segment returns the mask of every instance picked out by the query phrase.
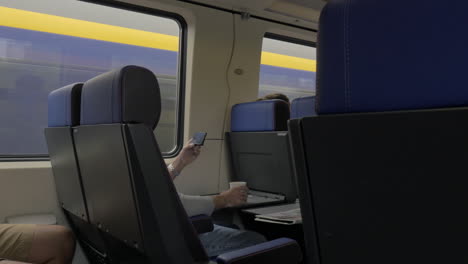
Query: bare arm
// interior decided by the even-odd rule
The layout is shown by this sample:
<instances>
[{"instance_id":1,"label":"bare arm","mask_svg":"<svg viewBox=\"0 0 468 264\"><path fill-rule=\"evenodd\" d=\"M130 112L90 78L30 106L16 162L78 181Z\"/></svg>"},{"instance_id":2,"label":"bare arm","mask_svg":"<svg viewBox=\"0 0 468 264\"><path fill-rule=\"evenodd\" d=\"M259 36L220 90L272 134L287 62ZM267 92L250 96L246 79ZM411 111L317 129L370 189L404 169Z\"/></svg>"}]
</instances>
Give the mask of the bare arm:
<instances>
[{"instance_id":1,"label":"bare arm","mask_svg":"<svg viewBox=\"0 0 468 264\"><path fill-rule=\"evenodd\" d=\"M201 146L196 146L192 143L192 139L186 144L188 145L184 146L180 153L171 164L168 165L168 170L172 179L174 179L181 173L183 169L194 161L196 160L199 155L201 150Z\"/></svg>"},{"instance_id":2,"label":"bare arm","mask_svg":"<svg viewBox=\"0 0 468 264\"><path fill-rule=\"evenodd\" d=\"M244 186L240 186L223 192L217 195L211 196L195 196L179 194L180 199L188 215L193 216L199 214L211 215L213 210L227 207L243 205L247 199L248 188ZM192 138L183 148L178 156L172 163L168 165L168 170L172 179L176 178L186 166L196 160L200 153L202 147L193 145Z\"/></svg>"},{"instance_id":3,"label":"bare arm","mask_svg":"<svg viewBox=\"0 0 468 264\"><path fill-rule=\"evenodd\" d=\"M245 186L239 186L237 187L236 187L220 193L221 194L212 196L215 209L220 209L228 207L233 207L242 205L246 203L248 194L248 188Z\"/></svg>"},{"instance_id":4,"label":"bare arm","mask_svg":"<svg viewBox=\"0 0 468 264\"><path fill-rule=\"evenodd\" d=\"M214 210L220 209L233 206L238 206L243 204L246 202L248 189L244 186L238 186L240 187L233 188L217 195L210 196L188 195L183 194L179 193L179 197L189 217L202 214L207 215L211 215Z\"/></svg>"}]
</instances>

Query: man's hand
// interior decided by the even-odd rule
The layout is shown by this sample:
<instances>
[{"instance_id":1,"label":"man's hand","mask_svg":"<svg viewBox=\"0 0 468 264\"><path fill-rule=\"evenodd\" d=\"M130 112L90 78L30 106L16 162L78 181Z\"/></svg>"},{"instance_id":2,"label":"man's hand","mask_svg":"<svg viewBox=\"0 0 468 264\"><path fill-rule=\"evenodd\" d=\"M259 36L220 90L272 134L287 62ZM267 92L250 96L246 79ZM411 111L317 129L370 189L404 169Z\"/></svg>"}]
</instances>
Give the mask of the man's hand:
<instances>
[{"instance_id":1,"label":"man's hand","mask_svg":"<svg viewBox=\"0 0 468 264\"><path fill-rule=\"evenodd\" d=\"M193 139L194 138L190 139L186 146L183 147L183 148L176 159L176 160L180 160L184 167L190 164L197 159L201 151L201 146L195 146L193 143Z\"/></svg>"},{"instance_id":2,"label":"man's hand","mask_svg":"<svg viewBox=\"0 0 468 264\"><path fill-rule=\"evenodd\" d=\"M248 187L246 186L239 186L230 189L219 194L220 195L215 195L213 199L215 205L215 209L219 209L227 207L234 207L242 205L246 203L247 202L248 192Z\"/></svg>"},{"instance_id":3,"label":"man's hand","mask_svg":"<svg viewBox=\"0 0 468 264\"><path fill-rule=\"evenodd\" d=\"M171 177L174 179L176 175L177 175L188 165L195 161L200 154L201 150L201 146L196 146L192 143L194 139L190 139L188 143L184 146L179 154L176 158L172 163L172 166L176 172L172 171L170 171Z\"/></svg>"}]
</instances>

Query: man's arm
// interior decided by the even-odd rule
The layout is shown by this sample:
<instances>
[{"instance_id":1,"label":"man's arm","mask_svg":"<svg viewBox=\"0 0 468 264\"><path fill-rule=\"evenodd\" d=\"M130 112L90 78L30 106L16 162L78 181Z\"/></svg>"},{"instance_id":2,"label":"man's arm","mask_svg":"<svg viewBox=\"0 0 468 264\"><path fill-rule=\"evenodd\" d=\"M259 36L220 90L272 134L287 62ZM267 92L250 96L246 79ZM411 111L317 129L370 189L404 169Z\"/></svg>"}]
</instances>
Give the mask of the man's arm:
<instances>
[{"instance_id":1,"label":"man's arm","mask_svg":"<svg viewBox=\"0 0 468 264\"><path fill-rule=\"evenodd\" d=\"M242 205L246 203L247 202L248 192L248 188L245 186L238 186L225 191L220 193L221 194L212 196L212 198L214 205L215 209L220 209L228 207L234 207Z\"/></svg>"},{"instance_id":2,"label":"man's arm","mask_svg":"<svg viewBox=\"0 0 468 264\"><path fill-rule=\"evenodd\" d=\"M244 186L240 186L223 192L217 195L209 196L196 196L179 194L180 199L189 217L202 214L211 215L214 210L234 206L238 206L244 204L247 199L248 188ZM187 165L191 164L200 155L201 147L193 144L191 139L172 163L168 165L168 170L172 179L175 179Z\"/></svg>"},{"instance_id":3,"label":"man's arm","mask_svg":"<svg viewBox=\"0 0 468 264\"><path fill-rule=\"evenodd\" d=\"M187 195L179 193L179 197L184 208L188 216L190 217L198 215L211 215L215 209L215 205L214 205L212 196L197 196Z\"/></svg>"},{"instance_id":4,"label":"man's arm","mask_svg":"<svg viewBox=\"0 0 468 264\"><path fill-rule=\"evenodd\" d=\"M209 196L198 196L186 195L179 193L180 199L189 217L202 214L207 215L211 215L214 210L220 209L228 207L239 206L245 203L247 199L247 195L248 189L246 186L240 186L223 192L217 195Z\"/></svg>"},{"instance_id":5,"label":"man's arm","mask_svg":"<svg viewBox=\"0 0 468 264\"><path fill-rule=\"evenodd\" d=\"M174 179L181 173L183 169L194 161L199 155L201 150L201 146L196 146L192 143L192 139L191 138L187 145L183 147L183 148L179 154L172 163L168 165L168 170L170 175L172 179Z\"/></svg>"}]
</instances>

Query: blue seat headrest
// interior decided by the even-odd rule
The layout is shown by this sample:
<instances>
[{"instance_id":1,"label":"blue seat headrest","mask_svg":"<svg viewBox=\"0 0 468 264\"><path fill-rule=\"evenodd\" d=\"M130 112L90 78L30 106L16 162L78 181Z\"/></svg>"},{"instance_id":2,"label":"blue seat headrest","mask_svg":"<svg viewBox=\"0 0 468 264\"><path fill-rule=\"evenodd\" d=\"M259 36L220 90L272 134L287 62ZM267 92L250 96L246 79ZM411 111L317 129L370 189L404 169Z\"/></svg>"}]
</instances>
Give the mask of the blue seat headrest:
<instances>
[{"instance_id":1,"label":"blue seat headrest","mask_svg":"<svg viewBox=\"0 0 468 264\"><path fill-rule=\"evenodd\" d=\"M76 83L55 90L50 93L48 97L48 127L55 127L74 126L79 125L80 117L80 110L81 94L83 83Z\"/></svg>"},{"instance_id":2,"label":"blue seat headrest","mask_svg":"<svg viewBox=\"0 0 468 264\"><path fill-rule=\"evenodd\" d=\"M315 106L315 96L309 96L307 97L302 97L294 99L291 104L291 119L306 117L310 116L314 116L316 115Z\"/></svg>"},{"instance_id":3,"label":"blue seat headrest","mask_svg":"<svg viewBox=\"0 0 468 264\"><path fill-rule=\"evenodd\" d=\"M254 132L255 131L287 131L287 124L290 114L289 105L285 101L276 99L274 100L269 100L236 104L232 107L231 116L231 131L235 132L248 131Z\"/></svg>"},{"instance_id":4,"label":"blue seat headrest","mask_svg":"<svg viewBox=\"0 0 468 264\"><path fill-rule=\"evenodd\" d=\"M158 82L155 76L150 70L137 66L126 66L100 75L85 82L83 86L81 108L81 125L88 125L118 123L143 123L154 129L159 121L161 110L161 100Z\"/></svg>"},{"instance_id":5,"label":"blue seat headrest","mask_svg":"<svg viewBox=\"0 0 468 264\"><path fill-rule=\"evenodd\" d=\"M468 104L468 92L466 76L466 66L468 59L468 36L467 31L468 17L465 12L468 8L468 1L452 1L447 5L435 0L402 0L386 1L364 0L330 0L322 12L319 25L317 87L317 114L353 112L368 112L413 109L464 106Z\"/></svg>"}]
</instances>

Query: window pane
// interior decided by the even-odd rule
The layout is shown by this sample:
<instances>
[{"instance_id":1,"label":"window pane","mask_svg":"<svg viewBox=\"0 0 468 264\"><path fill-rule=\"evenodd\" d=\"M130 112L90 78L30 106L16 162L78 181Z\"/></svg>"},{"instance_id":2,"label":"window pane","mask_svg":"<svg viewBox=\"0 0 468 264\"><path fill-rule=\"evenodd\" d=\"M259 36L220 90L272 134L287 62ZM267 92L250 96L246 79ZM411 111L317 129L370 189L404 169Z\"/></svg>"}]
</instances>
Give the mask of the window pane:
<instances>
[{"instance_id":1,"label":"window pane","mask_svg":"<svg viewBox=\"0 0 468 264\"><path fill-rule=\"evenodd\" d=\"M268 94L275 93L282 93L288 96L290 100L300 97L315 95L316 59L316 48L308 46L268 38L264 38L263 41L261 62L260 77L259 98Z\"/></svg>"},{"instance_id":2,"label":"window pane","mask_svg":"<svg viewBox=\"0 0 468 264\"><path fill-rule=\"evenodd\" d=\"M162 113L161 120L155 132L162 151L167 153L175 149L177 136L177 110L179 91L178 83L179 39L180 28L176 20L71 0L43 0L39 1L21 0L0 0L0 155L38 155L47 153L43 130L47 125L47 96L53 90L75 82L82 82L111 69L126 65L139 65L152 70L158 78L162 96Z\"/></svg>"}]
</instances>

